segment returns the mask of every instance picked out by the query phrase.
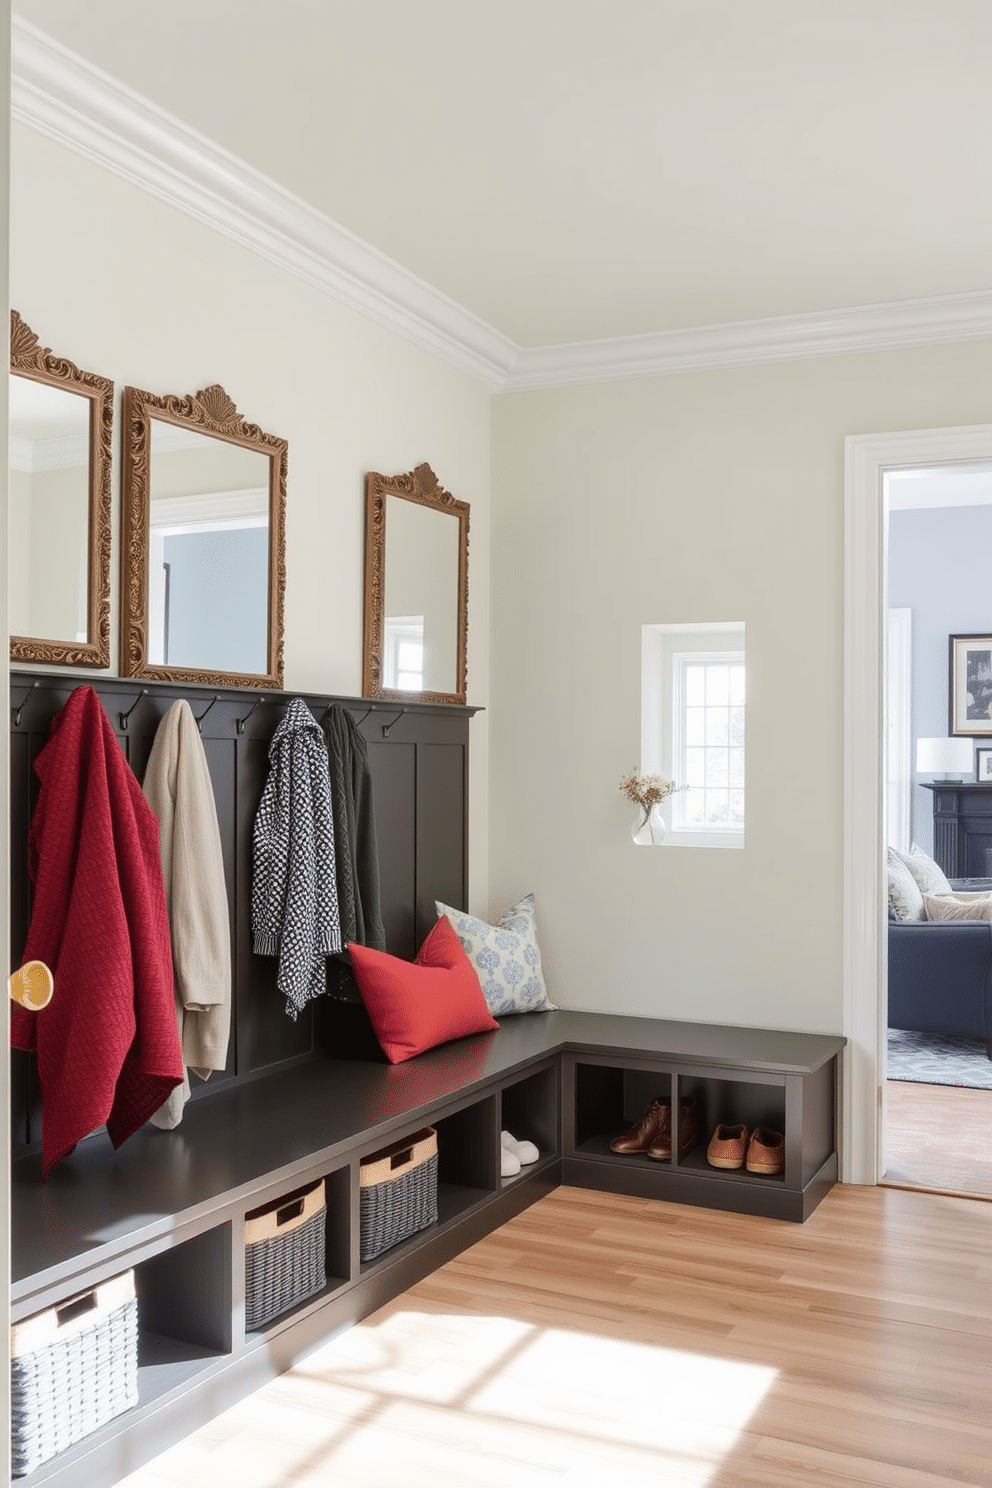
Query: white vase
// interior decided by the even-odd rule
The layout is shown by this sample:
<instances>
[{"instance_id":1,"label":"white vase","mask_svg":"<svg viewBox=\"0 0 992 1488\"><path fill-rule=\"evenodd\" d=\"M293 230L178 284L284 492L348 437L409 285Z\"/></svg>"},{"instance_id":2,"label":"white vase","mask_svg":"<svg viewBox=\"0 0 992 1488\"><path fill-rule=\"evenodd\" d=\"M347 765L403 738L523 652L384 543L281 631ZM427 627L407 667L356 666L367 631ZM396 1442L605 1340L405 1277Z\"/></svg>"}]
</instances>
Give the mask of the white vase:
<instances>
[{"instance_id":1,"label":"white vase","mask_svg":"<svg viewBox=\"0 0 992 1488\"><path fill-rule=\"evenodd\" d=\"M663 844L666 832L666 827L661 812L660 804L655 804L648 813L640 810L631 828L632 841L640 846L654 846Z\"/></svg>"}]
</instances>

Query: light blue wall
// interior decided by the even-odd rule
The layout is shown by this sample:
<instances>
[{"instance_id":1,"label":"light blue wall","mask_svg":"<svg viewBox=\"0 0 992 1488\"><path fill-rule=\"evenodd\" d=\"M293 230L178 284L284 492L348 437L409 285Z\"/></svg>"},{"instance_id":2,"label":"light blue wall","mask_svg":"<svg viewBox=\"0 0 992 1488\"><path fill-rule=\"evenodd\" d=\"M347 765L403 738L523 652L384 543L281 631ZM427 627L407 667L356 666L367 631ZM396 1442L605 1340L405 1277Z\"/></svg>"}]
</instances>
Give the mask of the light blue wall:
<instances>
[{"instance_id":1,"label":"light blue wall","mask_svg":"<svg viewBox=\"0 0 992 1488\"><path fill-rule=\"evenodd\" d=\"M225 531L211 531L167 537L163 545L165 561L170 565L169 665L176 666L205 667L223 671L258 673L267 671L268 610L256 600L267 592L268 530L263 527Z\"/></svg>"},{"instance_id":2,"label":"light blue wall","mask_svg":"<svg viewBox=\"0 0 992 1488\"><path fill-rule=\"evenodd\" d=\"M915 780L915 742L918 737L941 737L948 732L948 637L953 634L992 634L992 506L975 505L949 508L895 511L889 515L889 606L912 610L912 697L913 775ZM914 840L927 851L932 851L932 792L914 784L912 832Z\"/></svg>"}]
</instances>

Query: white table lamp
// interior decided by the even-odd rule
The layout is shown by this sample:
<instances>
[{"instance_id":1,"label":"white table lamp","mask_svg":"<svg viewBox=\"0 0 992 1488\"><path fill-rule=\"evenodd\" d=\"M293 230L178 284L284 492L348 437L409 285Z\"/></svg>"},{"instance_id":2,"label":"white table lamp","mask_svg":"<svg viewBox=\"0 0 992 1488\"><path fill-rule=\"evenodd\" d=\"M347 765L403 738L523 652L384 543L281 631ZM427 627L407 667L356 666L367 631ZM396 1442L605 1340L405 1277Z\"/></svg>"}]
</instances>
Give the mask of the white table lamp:
<instances>
[{"instance_id":1,"label":"white table lamp","mask_svg":"<svg viewBox=\"0 0 992 1488\"><path fill-rule=\"evenodd\" d=\"M962 773L971 774L974 768L972 739L966 738L940 737L936 738L918 738L917 743L916 770L918 774L932 774L952 783L962 783Z\"/></svg>"}]
</instances>

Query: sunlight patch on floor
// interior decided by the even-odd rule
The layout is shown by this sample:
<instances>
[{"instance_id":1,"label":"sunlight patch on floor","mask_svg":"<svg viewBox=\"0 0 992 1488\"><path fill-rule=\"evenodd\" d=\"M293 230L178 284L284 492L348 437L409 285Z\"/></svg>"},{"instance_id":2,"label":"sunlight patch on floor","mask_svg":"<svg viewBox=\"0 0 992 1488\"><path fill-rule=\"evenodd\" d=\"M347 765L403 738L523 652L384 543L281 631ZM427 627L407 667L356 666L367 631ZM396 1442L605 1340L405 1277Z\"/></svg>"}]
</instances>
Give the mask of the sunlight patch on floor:
<instances>
[{"instance_id":1,"label":"sunlight patch on floor","mask_svg":"<svg viewBox=\"0 0 992 1488\"><path fill-rule=\"evenodd\" d=\"M340 1488L439 1488L491 1488L512 1480L516 1488L582 1488L614 1484L629 1488L707 1488L776 1378L774 1369L560 1329L540 1328L512 1318L397 1311L357 1325L125 1481L127 1488L157 1488L196 1481L247 1488L304 1488L332 1482Z\"/></svg>"}]
</instances>

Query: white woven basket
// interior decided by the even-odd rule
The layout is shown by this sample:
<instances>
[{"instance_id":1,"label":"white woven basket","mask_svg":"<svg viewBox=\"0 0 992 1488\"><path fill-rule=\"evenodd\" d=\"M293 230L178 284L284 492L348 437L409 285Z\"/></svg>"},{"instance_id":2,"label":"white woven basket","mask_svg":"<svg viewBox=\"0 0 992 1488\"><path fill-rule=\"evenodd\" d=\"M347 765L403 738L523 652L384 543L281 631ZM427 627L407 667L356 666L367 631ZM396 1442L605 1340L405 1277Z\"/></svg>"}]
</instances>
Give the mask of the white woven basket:
<instances>
[{"instance_id":1,"label":"white woven basket","mask_svg":"<svg viewBox=\"0 0 992 1488\"><path fill-rule=\"evenodd\" d=\"M137 1404L137 1305L133 1272L126 1272L11 1327L11 1474L15 1477L23 1476L98 1429L101 1425Z\"/></svg>"}]
</instances>

